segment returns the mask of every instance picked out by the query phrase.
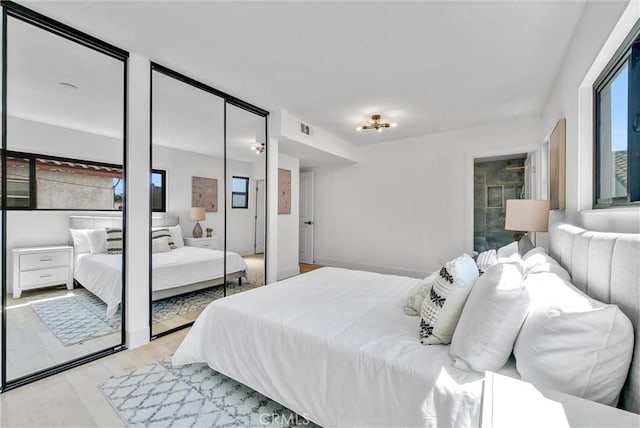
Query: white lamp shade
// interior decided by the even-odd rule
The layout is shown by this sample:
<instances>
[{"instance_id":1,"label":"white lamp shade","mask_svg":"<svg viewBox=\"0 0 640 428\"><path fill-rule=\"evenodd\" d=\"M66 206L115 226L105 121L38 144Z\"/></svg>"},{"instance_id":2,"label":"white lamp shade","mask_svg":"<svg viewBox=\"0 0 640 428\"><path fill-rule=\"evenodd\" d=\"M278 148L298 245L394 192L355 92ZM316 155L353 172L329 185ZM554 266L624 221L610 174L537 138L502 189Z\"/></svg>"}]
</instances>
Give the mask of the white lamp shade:
<instances>
[{"instance_id":1,"label":"white lamp shade","mask_svg":"<svg viewBox=\"0 0 640 428\"><path fill-rule=\"evenodd\" d=\"M190 210L190 220L195 221L200 221L205 220L206 216L206 212L204 207L192 207Z\"/></svg>"},{"instance_id":2,"label":"white lamp shade","mask_svg":"<svg viewBox=\"0 0 640 428\"><path fill-rule=\"evenodd\" d=\"M549 215L549 200L516 199L506 200L505 230L509 230L531 232L546 232L548 229Z\"/></svg>"}]
</instances>

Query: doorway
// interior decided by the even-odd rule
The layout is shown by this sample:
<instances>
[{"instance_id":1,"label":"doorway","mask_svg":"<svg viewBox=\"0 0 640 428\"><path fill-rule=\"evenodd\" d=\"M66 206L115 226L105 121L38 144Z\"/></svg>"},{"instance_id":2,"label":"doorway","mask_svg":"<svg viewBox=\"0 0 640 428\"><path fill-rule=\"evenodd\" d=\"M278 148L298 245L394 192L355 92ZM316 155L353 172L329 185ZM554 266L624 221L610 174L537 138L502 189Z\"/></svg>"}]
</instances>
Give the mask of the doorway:
<instances>
[{"instance_id":1,"label":"doorway","mask_svg":"<svg viewBox=\"0 0 640 428\"><path fill-rule=\"evenodd\" d=\"M506 199L527 199L530 194L531 178L529 174L531 161L528 154L518 154L474 159L474 251L479 252L502 247L514 240L514 232L505 230Z\"/></svg>"},{"instance_id":2,"label":"doorway","mask_svg":"<svg viewBox=\"0 0 640 428\"><path fill-rule=\"evenodd\" d=\"M301 172L299 180L300 184L299 215L299 263L314 264L314 179L313 172Z\"/></svg>"}]
</instances>

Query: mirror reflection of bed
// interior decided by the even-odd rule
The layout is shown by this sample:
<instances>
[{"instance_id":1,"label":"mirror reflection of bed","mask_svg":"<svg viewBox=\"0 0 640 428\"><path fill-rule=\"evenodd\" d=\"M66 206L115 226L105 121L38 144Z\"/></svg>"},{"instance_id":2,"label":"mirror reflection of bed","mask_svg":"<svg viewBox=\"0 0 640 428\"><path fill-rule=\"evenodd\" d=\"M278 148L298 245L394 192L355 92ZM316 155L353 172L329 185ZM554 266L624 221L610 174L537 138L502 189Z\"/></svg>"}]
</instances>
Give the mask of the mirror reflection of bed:
<instances>
[{"instance_id":1,"label":"mirror reflection of bed","mask_svg":"<svg viewBox=\"0 0 640 428\"><path fill-rule=\"evenodd\" d=\"M234 121L233 106L225 105L225 101L216 95L178 79L165 69L154 67L152 74L152 228L151 232L152 252L152 337L172 330L193 321L210 302L228 295L244 291L264 284L264 202L259 203L254 189L258 180L262 180L260 198L264 198L264 156L257 156L252 149L258 135L253 131L243 146L247 159L229 159L229 141L248 127L255 128L255 120L243 124L240 116ZM227 158L225 164L225 107L227 122ZM239 204L245 207L240 209L229 207ZM264 118L257 116L261 121L264 130ZM225 210L225 189L227 200L227 210ZM258 236L259 249L256 245L256 232Z\"/></svg>"},{"instance_id":2,"label":"mirror reflection of bed","mask_svg":"<svg viewBox=\"0 0 640 428\"><path fill-rule=\"evenodd\" d=\"M6 266L6 378L10 382L39 371L70 362L96 352L111 350L122 343L121 316L106 317L106 304L92 293L74 283L75 257L78 253L70 233L71 216L114 216L119 225L124 194L124 139L124 61L52 33L12 16L7 16L7 108L5 149L6 157ZM114 257L114 265L122 272L122 255Z\"/></svg>"}]
</instances>

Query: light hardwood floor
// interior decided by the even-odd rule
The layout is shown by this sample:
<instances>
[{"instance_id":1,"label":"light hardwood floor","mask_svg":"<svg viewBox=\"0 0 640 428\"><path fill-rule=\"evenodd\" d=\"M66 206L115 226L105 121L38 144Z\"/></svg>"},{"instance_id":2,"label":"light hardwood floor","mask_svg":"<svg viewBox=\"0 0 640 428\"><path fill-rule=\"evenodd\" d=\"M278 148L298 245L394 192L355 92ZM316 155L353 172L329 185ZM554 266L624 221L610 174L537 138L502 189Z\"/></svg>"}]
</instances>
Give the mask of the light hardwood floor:
<instances>
[{"instance_id":1,"label":"light hardwood floor","mask_svg":"<svg viewBox=\"0 0 640 428\"><path fill-rule=\"evenodd\" d=\"M79 367L5 393L0 395L0 426L5 427L124 427L125 425L99 390L99 386L107 381L110 377L123 375L142 366L155 362L173 353L186 334L187 330L183 330L155 340L149 344L134 350L126 350Z\"/></svg>"},{"instance_id":2,"label":"light hardwood floor","mask_svg":"<svg viewBox=\"0 0 640 428\"><path fill-rule=\"evenodd\" d=\"M149 344L134 350L126 350L90 363L13 390L0 395L0 427L124 427L125 425L98 388L111 377L126 374L142 366L156 362L173 353L189 330L185 329L155 340ZM323 266L301 264L301 274Z\"/></svg>"}]
</instances>

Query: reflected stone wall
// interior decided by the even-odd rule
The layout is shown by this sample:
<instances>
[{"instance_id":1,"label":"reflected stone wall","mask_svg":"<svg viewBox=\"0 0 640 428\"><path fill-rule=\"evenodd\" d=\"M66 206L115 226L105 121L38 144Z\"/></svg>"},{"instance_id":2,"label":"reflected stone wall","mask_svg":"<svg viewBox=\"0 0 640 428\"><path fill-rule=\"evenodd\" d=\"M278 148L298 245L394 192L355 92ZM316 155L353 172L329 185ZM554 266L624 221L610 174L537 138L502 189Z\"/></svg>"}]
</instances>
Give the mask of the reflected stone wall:
<instances>
[{"instance_id":1,"label":"reflected stone wall","mask_svg":"<svg viewBox=\"0 0 640 428\"><path fill-rule=\"evenodd\" d=\"M479 252L491 249L496 249L509 243L514 240L514 231L504 231L505 217L505 200L521 198L524 188L524 168L518 168L524 166L525 158L515 159L481 162L474 164L474 250Z\"/></svg>"}]
</instances>

